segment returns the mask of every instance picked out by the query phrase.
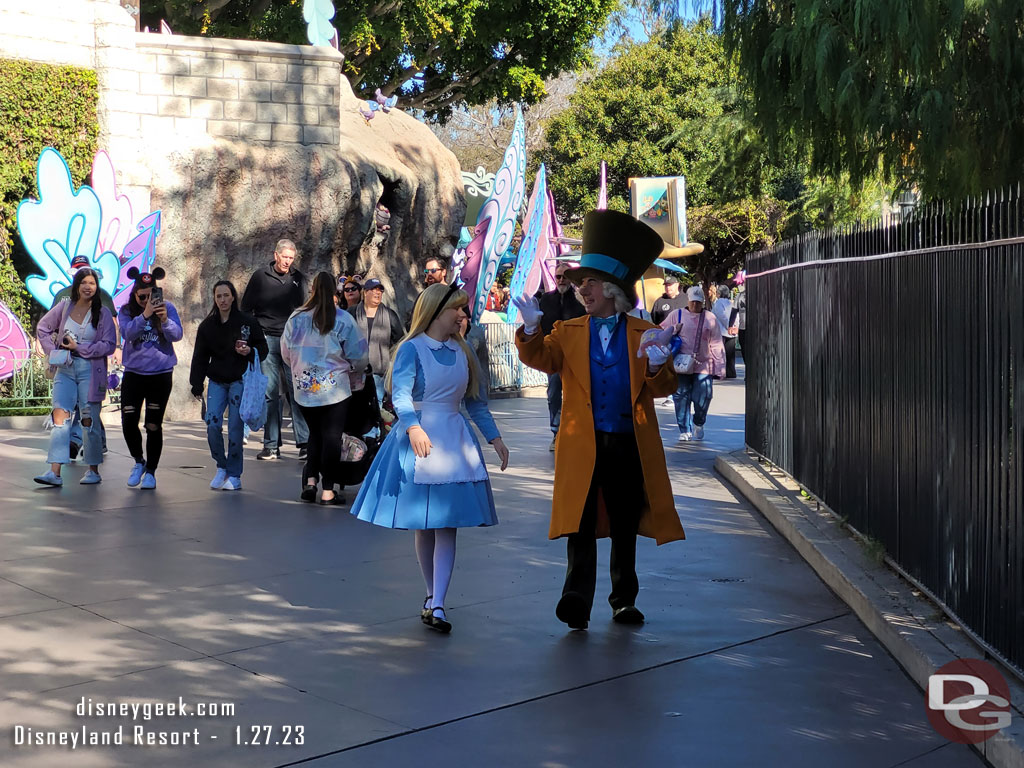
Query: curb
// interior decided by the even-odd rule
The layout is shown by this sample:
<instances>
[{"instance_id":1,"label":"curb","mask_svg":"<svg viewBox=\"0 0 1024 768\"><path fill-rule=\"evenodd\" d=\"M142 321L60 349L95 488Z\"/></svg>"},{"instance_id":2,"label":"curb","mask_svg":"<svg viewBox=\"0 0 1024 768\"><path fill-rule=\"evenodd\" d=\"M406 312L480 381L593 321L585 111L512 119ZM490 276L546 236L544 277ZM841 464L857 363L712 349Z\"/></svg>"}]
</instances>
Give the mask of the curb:
<instances>
[{"instance_id":1,"label":"curb","mask_svg":"<svg viewBox=\"0 0 1024 768\"><path fill-rule=\"evenodd\" d=\"M779 469L758 463L742 451L717 455L714 469L746 498L798 552L824 581L854 612L924 692L927 688L929 676L945 664L959 658L986 658L986 654L936 606L890 568L869 558L853 534L842 526L836 516L826 508L804 500L798 484ZM1024 687L1014 675L1004 673L1011 690L1012 722L1009 726L973 748L997 768L1024 768ZM998 661L988 658L997 667Z\"/></svg>"}]
</instances>

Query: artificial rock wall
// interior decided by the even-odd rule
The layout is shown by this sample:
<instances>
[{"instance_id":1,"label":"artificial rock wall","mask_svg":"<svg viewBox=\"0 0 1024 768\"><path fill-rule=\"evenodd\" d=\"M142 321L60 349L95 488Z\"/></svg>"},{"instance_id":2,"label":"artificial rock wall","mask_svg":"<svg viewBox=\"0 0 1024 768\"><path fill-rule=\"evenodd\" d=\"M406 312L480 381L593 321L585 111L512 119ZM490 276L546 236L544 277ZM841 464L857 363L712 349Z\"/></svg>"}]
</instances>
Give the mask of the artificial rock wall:
<instances>
[{"instance_id":1,"label":"artificial rock wall","mask_svg":"<svg viewBox=\"0 0 1024 768\"><path fill-rule=\"evenodd\" d=\"M0 56L96 69L100 85L100 146L110 153L118 173L119 190L130 197L137 217L151 210L162 210L162 232L157 243L157 261L169 272L164 288L185 322L185 339L177 347L179 362L170 414L178 418L195 415L187 389L187 369L196 327L211 305L210 288L215 280L227 277L242 291L253 269L269 262L276 240L289 237L299 245L299 266L306 274L352 268L381 278L387 289L386 300L404 316L418 292L419 266L431 255L450 256L466 210L458 161L423 124L398 110L365 121L358 111L360 105L342 71L342 55L330 48L135 32L133 16L115 0L0 0ZM374 207L380 200L392 211L390 235L384 243L374 236Z\"/></svg>"}]
</instances>

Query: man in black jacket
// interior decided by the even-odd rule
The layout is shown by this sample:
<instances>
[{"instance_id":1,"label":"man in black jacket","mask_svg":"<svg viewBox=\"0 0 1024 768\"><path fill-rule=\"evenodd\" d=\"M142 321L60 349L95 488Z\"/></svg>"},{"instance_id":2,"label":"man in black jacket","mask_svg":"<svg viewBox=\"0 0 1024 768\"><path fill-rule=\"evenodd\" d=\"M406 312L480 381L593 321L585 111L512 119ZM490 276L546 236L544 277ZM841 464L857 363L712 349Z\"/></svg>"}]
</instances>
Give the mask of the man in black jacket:
<instances>
[{"instance_id":1,"label":"man in black jacket","mask_svg":"<svg viewBox=\"0 0 1024 768\"><path fill-rule=\"evenodd\" d=\"M542 313L541 328L544 336L550 334L556 321L563 321L583 316L587 312L576 296L571 284L565 277L565 272L570 268L568 264L560 263L555 269L556 290L542 294L539 303ZM547 397L551 429L553 437L549 450L555 451L555 437L559 430L562 401L562 392L560 374L548 374Z\"/></svg>"},{"instance_id":2,"label":"man in black jacket","mask_svg":"<svg viewBox=\"0 0 1024 768\"><path fill-rule=\"evenodd\" d=\"M668 275L664 280L665 290L663 295L655 301L651 314L652 322L659 325L667 316L677 309L683 309L687 308L686 294L680 294L680 287L677 278Z\"/></svg>"},{"instance_id":3,"label":"man in black jacket","mask_svg":"<svg viewBox=\"0 0 1024 768\"><path fill-rule=\"evenodd\" d=\"M251 277L243 295L241 309L255 317L265 334L269 351L261 366L264 374L268 377L267 399L267 412L265 420L263 450L256 457L260 460L272 460L280 457L282 410L280 391L283 386L291 410L293 431L300 458L304 458L309 431L299 409L294 403L290 369L280 356L280 340L286 322L293 311L304 303L306 296L303 274L295 268L296 246L291 240L283 239L276 244L273 262L255 272Z\"/></svg>"}]
</instances>

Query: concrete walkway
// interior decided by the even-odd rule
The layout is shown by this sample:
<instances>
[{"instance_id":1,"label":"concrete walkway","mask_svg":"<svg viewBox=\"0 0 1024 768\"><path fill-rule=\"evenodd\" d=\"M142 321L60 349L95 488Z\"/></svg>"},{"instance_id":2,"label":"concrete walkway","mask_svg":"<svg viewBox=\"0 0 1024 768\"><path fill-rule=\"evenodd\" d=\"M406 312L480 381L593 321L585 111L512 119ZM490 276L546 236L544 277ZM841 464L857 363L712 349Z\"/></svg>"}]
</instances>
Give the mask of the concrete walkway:
<instances>
[{"instance_id":1,"label":"concrete walkway","mask_svg":"<svg viewBox=\"0 0 1024 768\"><path fill-rule=\"evenodd\" d=\"M0 431L0 767L13 768L120 766L284 766L303 761L312 768L351 766L787 766L952 768L985 764L972 751L939 738L926 721L923 695L788 544L711 472L714 455L742 446L743 383L716 384L707 441L678 447L670 408L659 406L676 500L689 540L657 548L645 539L639 546L640 606L649 622L638 630L613 625L607 605L607 542L601 548L598 600L588 633L570 633L553 617L564 569L564 543L546 540L553 462L544 399L499 400L491 404L513 456L507 473L495 472L493 452L488 452L501 526L460 532L457 565L448 602L453 634L439 637L417 619L424 591L409 532L381 530L353 519L344 508L322 508L298 502L299 471L293 446L278 463L255 462L256 445L249 446L242 493L210 492L212 470L203 431L196 424L171 424L155 493L124 488L130 464L116 428L99 487L78 486L83 467L71 468L63 490L42 489L30 481L43 468L46 434ZM124 725L125 745L102 747L15 746L15 728L111 731ZM180 701L190 708L188 716L143 719L78 716L76 704ZM134 746L135 728L171 739L198 738L198 746ZM234 714L200 718L197 706L206 702L234 705Z\"/></svg>"}]
</instances>

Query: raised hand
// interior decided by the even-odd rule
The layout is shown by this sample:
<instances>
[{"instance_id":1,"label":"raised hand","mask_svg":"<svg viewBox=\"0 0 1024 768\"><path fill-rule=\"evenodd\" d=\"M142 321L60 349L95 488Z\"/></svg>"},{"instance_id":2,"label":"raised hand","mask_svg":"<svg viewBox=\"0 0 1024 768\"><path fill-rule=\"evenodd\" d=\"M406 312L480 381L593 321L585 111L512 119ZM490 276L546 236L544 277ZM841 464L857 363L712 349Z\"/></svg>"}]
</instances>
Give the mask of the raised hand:
<instances>
[{"instance_id":1,"label":"raised hand","mask_svg":"<svg viewBox=\"0 0 1024 768\"><path fill-rule=\"evenodd\" d=\"M529 335L535 333L540 325L543 314L540 310L538 300L534 297L521 296L512 298L512 302L514 303L523 319L525 332Z\"/></svg>"}]
</instances>

